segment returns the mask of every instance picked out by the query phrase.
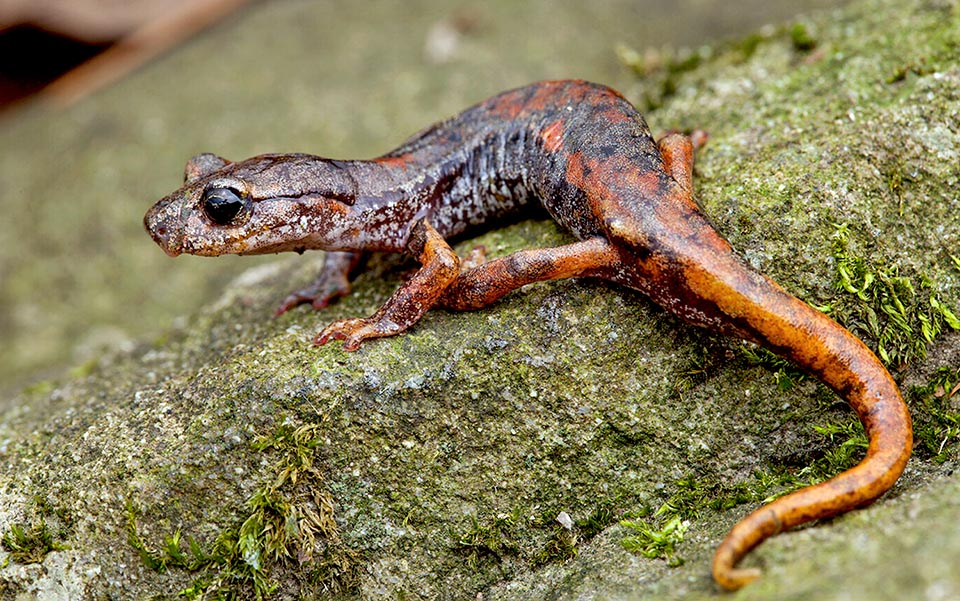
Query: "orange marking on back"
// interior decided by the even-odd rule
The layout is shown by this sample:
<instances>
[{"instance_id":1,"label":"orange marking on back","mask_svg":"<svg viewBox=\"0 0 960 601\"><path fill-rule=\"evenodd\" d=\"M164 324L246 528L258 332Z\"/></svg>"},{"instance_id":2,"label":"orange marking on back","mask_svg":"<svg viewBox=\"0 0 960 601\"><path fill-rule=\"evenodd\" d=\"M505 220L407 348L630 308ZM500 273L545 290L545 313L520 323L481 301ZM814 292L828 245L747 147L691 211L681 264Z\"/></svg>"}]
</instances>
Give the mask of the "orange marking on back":
<instances>
[{"instance_id":1,"label":"orange marking on back","mask_svg":"<svg viewBox=\"0 0 960 601\"><path fill-rule=\"evenodd\" d=\"M515 119L525 112L545 111L566 105L574 105L589 101L590 96L605 92L582 81L564 81L541 81L536 87L532 95L526 99L519 93L524 90L516 90L511 93L506 93L489 101L487 105L490 111L505 119ZM619 94L610 90L612 96L620 97Z\"/></svg>"},{"instance_id":2,"label":"orange marking on back","mask_svg":"<svg viewBox=\"0 0 960 601\"><path fill-rule=\"evenodd\" d=\"M412 160L412 156L409 154L405 154L397 156L379 157L372 161L391 168L400 168L405 166Z\"/></svg>"},{"instance_id":3,"label":"orange marking on back","mask_svg":"<svg viewBox=\"0 0 960 601\"><path fill-rule=\"evenodd\" d=\"M634 120L634 117L626 113L621 105L610 105L600 113L600 119L609 126L615 124Z\"/></svg>"},{"instance_id":4,"label":"orange marking on back","mask_svg":"<svg viewBox=\"0 0 960 601\"><path fill-rule=\"evenodd\" d=\"M586 191L584 187L585 180L584 163L582 153L578 151L567 156L567 168L565 174L565 178L568 183L577 188Z\"/></svg>"},{"instance_id":5,"label":"orange marking on back","mask_svg":"<svg viewBox=\"0 0 960 601\"><path fill-rule=\"evenodd\" d=\"M569 155L567 161L566 182L584 191L590 199L600 198L611 207L622 199L627 199L632 202L640 198L657 198L661 196L659 172L653 171L639 172L621 159L613 158L604 160L596 159L586 159L579 151Z\"/></svg>"},{"instance_id":6,"label":"orange marking on back","mask_svg":"<svg viewBox=\"0 0 960 601\"><path fill-rule=\"evenodd\" d=\"M541 132L539 137L545 150L552 153L558 151L562 146L564 133L565 129L563 119L558 119L545 127Z\"/></svg>"}]
</instances>

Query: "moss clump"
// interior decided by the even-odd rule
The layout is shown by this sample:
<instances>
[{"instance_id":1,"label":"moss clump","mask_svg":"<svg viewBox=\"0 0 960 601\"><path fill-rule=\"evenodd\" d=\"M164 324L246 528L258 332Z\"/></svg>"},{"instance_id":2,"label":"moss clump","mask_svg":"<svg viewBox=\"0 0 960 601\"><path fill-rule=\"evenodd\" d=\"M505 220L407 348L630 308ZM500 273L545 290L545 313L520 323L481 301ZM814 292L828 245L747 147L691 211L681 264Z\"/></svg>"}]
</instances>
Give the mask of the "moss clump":
<instances>
[{"instance_id":1,"label":"moss clump","mask_svg":"<svg viewBox=\"0 0 960 601\"><path fill-rule=\"evenodd\" d=\"M58 536L48 526L45 520L41 519L31 525L19 524L12 524L9 529L0 539L0 545L9 553L8 560L23 564L36 563L42 562L48 553L52 551L66 549L67 547L58 541Z\"/></svg>"},{"instance_id":2,"label":"moss clump","mask_svg":"<svg viewBox=\"0 0 960 601\"><path fill-rule=\"evenodd\" d=\"M542 565L547 563L560 562L577 556L579 538L571 518L565 512L561 512L556 519L553 533L539 553L534 558L534 565Z\"/></svg>"},{"instance_id":3,"label":"moss clump","mask_svg":"<svg viewBox=\"0 0 960 601\"><path fill-rule=\"evenodd\" d=\"M525 529L520 508L508 514L499 514L491 519L481 520L473 516L469 527L462 533L453 535L454 547L466 555L468 564L476 571L484 560L500 561L509 556L516 556L533 567L565 561L578 555L578 544L584 538L588 539L600 532L602 528L584 529L580 522L575 523L565 511L554 513L549 511L525 523L533 529ZM522 544L525 538L541 537L535 532L548 529L550 533L538 548L532 549ZM606 525L614 522L611 509Z\"/></svg>"},{"instance_id":4,"label":"moss clump","mask_svg":"<svg viewBox=\"0 0 960 601\"><path fill-rule=\"evenodd\" d=\"M764 348L745 342L739 349L740 354L751 364L761 366L774 372L774 379L779 390L784 391L790 390L797 384L806 379L806 374L798 369L794 364Z\"/></svg>"},{"instance_id":5,"label":"moss clump","mask_svg":"<svg viewBox=\"0 0 960 601\"><path fill-rule=\"evenodd\" d=\"M814 35L806 24L797 22L790 29L790 37L794 49L801 52L809 52L816 48L817 41Z\"/></svg>"},{"instance_id":6,"label":"moss clump","mask_svg":"<svg viewBox=\"0 0 960 601\"><path fill-rule=\"evenodd\" d=\"M960 331L960 319L934 291L934 283L923 274L911 277L901 274L898 268L884 265L877 261L856 255L851 251L850 232L847 224L837 224L835 228L832 252L836 267L836 289L848 293L821 308L863 340L873 344L881 360L887 365L902 366L926 356L926 347L937 338L945 327Z\"/></svg>"},{"instance_id":7,"label":"moss clump","mask_svg":"<svg viewBox=\"0 0 960 601\"><path fill-rule=\"evenodd\" d=\"M473 569L477 568L482 560L486 558L492 558L498 561L505 555L517 555L520 550L518 539L518 523L520 519L520 512L516 510L509 514L498 515L491 520L481 522L476 516L472 516L472 524L467 531L455 537L455 547L465 553L469 564Z\"/></svg>"},{"instance_id":8,"label":"moss clump","mask_svg":"<svg viewBox=\"0 0 960 601\"><path fill-rule=\"evenodd\" d=\"M955 456L957 446L960 441L960 366L956 367L940 367L925 386L914 388L911 395L914 401L913 405L918 409L914 413L914 433L918 454L932 459L938 463L942 463Z\"/></svg>"},{"instance_id":9,"label":"moss clump","mask_svg":"<svg viewBox=\"0 0 960 601\"><path fill-rule=\"evenodd\" d=\"M270 434L258 437L252 444L254 451L275 451L280 457L275 466L273 480L259 488L248 500L245 518L236 526L223 530L207 551L191 537L186 537L187 549L183 548L181 531L167 537L160 549L152 549L139 534L136 523L137 512L132 503L128 503L128 541L139 553L145 565L159 573L175 567L199 574L193 583L179 594L188 598L203 598L213 595L219 599L266 598L276 587L269 574L271 565L295 561L302 569L303 577L313 585L332 592L354 589L358 585L356 567L360 559L359 554L343 545L335 519L332 497L320 486L323 478L313 461L319 441L319 424L294 425L285 421Z\"/></svg>"},{"instance_id":10,"label":"moss clump","mask_svg":"<svg viewBox=\"0 0 960 601\"><path fill-rule=\"evenodd\" d=\"M616 499L604 499L599 502L588 517L577 522L577 527L581 535L586 539L592 538L601 532L608 526L612 524L617 520Z\"/></svg>"},{"instance_id":11,"label":"moss clump","mask_svg":"<svg viewBox=\"0 0 960 601\"><path fill-rule=\"evenodd\" d=\"M65 509L52 506L44 496L36 495L28 505L27 514L25 521L13 524L0 538L0 546L10 554L5 561L25 564L42 562L49 552L69 548L61 542L71 536L74 520Z\"/></svg>"},{"instance_id":12,"label":"moss clump","mask_svg":"<svg viewBox=\"0 0 960 601\"><path fill-rule=\"evenodd\" d=\"M684 560L677 552L677 548L683 541L690 522L699 518L705 509L720 510L762 498L762 494L743 483L731 487L688 476L674 482L676 490L652 515L642 509L627 514L620 524L632 532L621 540L621 544L626 550L651 558L665 559L670 567L683 566ZM766 490L773 481L769 481L758 490Z\"/></svg>"},{"instance_id":13,"label":"moss clump","mask_svg":"<svg viewBox=\"0 0 960 601\"><path fill-rule=\"evenodd\" d=\"M689 522L683 519L665 503L654 515L652 521L658 525L653 525L649 522L626 519L619 522L634 533L621 540L622 546L628 551L650 558L666 559L671 567L681 566L685 561L676 554L676 548L684 539L685 534L689 526Z\"/></svg>"},{"instance_id":14,"label":"moss clump","mask_svg":"<svg viewBox=\"0 0 960 601\"><path fill-rule=\"evenodd\" d=\"M824 455L798 473L798 479L806 481L804 485L809 486L826 480L856 465L862 458L869 443L865 430L859 420L852 419L844 423L813 426L815 431L830 441L830 448Z\"/></svg>"},{"instance_id":15,"label":"moss clump","mask_svg":"<svg viewBox=\"0 0 960 601\"><path fill-rule=\"evenodd\" d=\"M237 530L228 530L219 536L209 551L205 551L192 537L187 537L188 552L183 549L180 530L167 537L160 549L154 549L139 535L136 524L137 512L132 503L128 503L127 517L128 541L139 553L144 565L161 574L172 568L178 568L193 572L202 572L191 585L178 594L189 599L200 598L212 593L216 599L237 599L249 597L251 592L255 598L262 599L275 589L275 584L271 583L260 562L243 553Z\"/></svg>"}]
</instances>

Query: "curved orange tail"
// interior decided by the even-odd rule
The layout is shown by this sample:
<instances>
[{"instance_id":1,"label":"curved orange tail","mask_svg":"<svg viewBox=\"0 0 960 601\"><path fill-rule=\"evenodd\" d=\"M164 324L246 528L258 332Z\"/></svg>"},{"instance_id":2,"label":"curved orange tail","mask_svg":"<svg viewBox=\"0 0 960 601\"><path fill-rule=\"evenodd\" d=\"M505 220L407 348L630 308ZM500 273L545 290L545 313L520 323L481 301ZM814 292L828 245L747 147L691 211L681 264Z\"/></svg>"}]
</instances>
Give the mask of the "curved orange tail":
<instances>
[{"instance_id":1,"label":"curved orange tail","mask_svg":"<svg viewBox=\"0 0 960 601\"><path fill-rule=\"evenodd\" d=\"M737 589L760 576L759 569L740 569L735 566L749 551L767 538L787 529L814 520L828 518L870 504L890 488L903 472L912 450L912 430L909 412L892 377L872 352L856 337L824 314L789 294L771 280L754 272L731 254L717 260L705 271L695 265L686 268L687 283L700 299L701 308L711 307L722 315L740 335L788 359L809 373L817 377L848 402L863 424L869 439L868 452L859 464L824 482L796 491L752 512L731 530L716 551L713 563L713 576L726 589Z\"/></svg>"},{"instance_id":2,"label":"curved orange tail","mask_svg":"<svg viewBox=\"0 0 960 601\"><path fill-rule=\"evenodd\" d=\"M736 590L760 576L758 568L737 568L736 564L752 549L766 539L782 531L812 520L828 518L871 503L892 487L904 469L912 449L912 433L909 413L892 379L873 354L860 342L839 325L833 324L833 335L840 347L833 365L826 365L809 371L829 370L831 379L823 379L848 400L866 429L869 445L865 458L856 466L822 483L792 493L754 511L735 525L716 550L712 567L714 579L727 590ZM821 361L830 359L822 356Z\"/></svg>"},{"instance_id":3,"label":"curved orange tail","mask_svg":"<svg viewBox=\"0 0 960 601\"><path fill-rule=\"evenodd\" d=\"M676 203L684 219L673 219L689 231L689 235L660 235L658 253L639 254L632 271L621 270L604 275L642 290L665 308L689 321L712 330L748 339L788 360L825 383L849 403L864 425L870 443L865 458L856 466L825 482L794 492L752 512L732 529L716 551L712 575L722 587L734 590L759 577L759 569L738 569L735 564L762 541L784 530L814 520L831 517L870 504L891 487L903 471L913 448L910 414L893 379L874 354L850 332L819 311L786 292L777 283L749 268L685 197ZM642 241L632 241L624 234L623 241L643 251ZM636 282L656 282L656 286L636 286ZM628 224L627 232L638 230L634 224Z\"/></svg>"}]
</instances>

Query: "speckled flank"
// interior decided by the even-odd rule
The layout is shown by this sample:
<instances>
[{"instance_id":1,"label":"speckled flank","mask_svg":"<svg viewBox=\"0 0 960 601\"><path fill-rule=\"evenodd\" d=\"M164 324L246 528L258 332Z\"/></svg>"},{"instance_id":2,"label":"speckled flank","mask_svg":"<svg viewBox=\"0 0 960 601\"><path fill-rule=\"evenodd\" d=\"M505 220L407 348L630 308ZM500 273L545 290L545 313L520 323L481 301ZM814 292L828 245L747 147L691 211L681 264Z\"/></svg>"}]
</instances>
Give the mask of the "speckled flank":
<instances>
[{"instance_id":1,"label":"speckled flank","mask_svg":"<svg viewBox=\"0 0 960 601\"><path fill-rule=\"evenodd\" d=\"M317 283L286 298L278 313L305 302L322 309L331 299L349 292L349 273L367 251L407 252L424 265L371 317L336 321L317 335L316 344L343 338L346 350L354 350L366 339L397 334L414 325L432 305L464 310L482 308L522 285L542 280L578 276L601 277L644 292L667 310L696 325L754 341L811 372L848 401L863 422L871 443L862 463L824 483L803 489L756 510L735 526L716 551L713 576L726 589L740 588L760 573L734 567L747 552L768 537L799 524L848 511L874 501L893 485L906 465L913 444L909 414L893 380L872 353L848 331L745 265L702 214L691 196L693 149L706 139L702 131L689 138L675 133L655 142L641 114L611 89L579 81L543 82L498 95L420 133L390 153L371 161L335 161L307 155L266 155L235 163L208 154L197 157L187 165L187 185L157 203L144 218L147 230L168 254L245 254L314 249L332 251ZM580 241L559 248L527 250L485 263L478 257L463 267L445 239L487 225L536 201ZM229 209L208 207L210 190L219 190Z\"/></svg>"}]
</instances>

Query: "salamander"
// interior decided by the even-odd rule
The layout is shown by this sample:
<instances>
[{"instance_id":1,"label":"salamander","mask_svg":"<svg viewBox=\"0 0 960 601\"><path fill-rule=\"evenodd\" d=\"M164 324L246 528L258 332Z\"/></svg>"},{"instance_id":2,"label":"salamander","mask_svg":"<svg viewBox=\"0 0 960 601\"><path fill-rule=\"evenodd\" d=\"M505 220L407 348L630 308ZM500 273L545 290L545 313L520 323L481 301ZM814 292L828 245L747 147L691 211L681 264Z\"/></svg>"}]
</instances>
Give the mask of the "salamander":
<instances>
[{"instance_id":1,"label":"salamander","mask_svg":"<svg viewBox=\"0 0 960 601\"><path fill-rule=\"evenodd\" d=\"M327 252L324 266L315 283L286 297L277 314L307 302L319 310L350 291L350 275L366 252L408 253L422 265L372 316L334 321L316 335L315 345L339 338L350 352L369 339L399 334L414 325L432 306L462 311L484 308L516 288L539 281L575 277L601 278L644 293L669 312L697 326L751 341L794 363L847 400L865 427L870 443L861 463L829 480L799 490L756 509L735 525L716 550L711 573L721 586L732 591L759 577L758 568L737 568L738 561L766 538L805 522L835 516L873 502L895 484L911 455L912 435L910 416L895 382L874 354L849 331L747 265L710 223L693 198L692 176L694 148L705 140L705 134L667 134L656 141L639 111L615 90L597 84L570 80L542 82L499 94L415 135L395 150L372 160L333 160L305 154L267 154L234 163L212 154L197 155L187 163L183 187L154 204L143 220L148 233L168 255L256 254L319 249ZM539 205L577 240L559 247L521 250L489 261L479 252L461 261L446 240L495 223L530 206Z\"/></svg>"}]
</instances>

